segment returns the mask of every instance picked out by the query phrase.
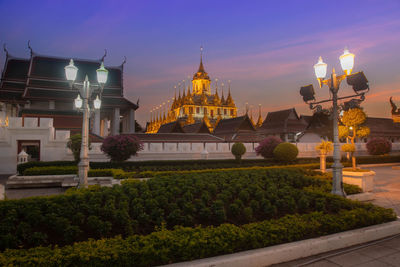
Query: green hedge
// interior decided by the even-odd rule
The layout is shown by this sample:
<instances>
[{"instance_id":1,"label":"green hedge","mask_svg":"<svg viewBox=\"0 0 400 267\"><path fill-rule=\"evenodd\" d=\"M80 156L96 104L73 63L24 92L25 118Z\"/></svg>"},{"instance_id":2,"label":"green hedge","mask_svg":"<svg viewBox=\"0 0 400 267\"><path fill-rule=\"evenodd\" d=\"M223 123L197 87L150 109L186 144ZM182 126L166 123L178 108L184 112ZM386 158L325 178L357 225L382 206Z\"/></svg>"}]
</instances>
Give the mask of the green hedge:
<instances>
[{"instance_id":1,"label":"green hedge","mask_svg":"<svg viewBox=\"0 0 400 267\"><path fill-rule=\"evenodd\" d=\"M111 237L118 235L127 236L133 234L149 234L158 226L165 222L169 229L177 225L189 226L202 225L218 225L222 223L244 224L251 222L282 217L288 214L322 211L328 213L336 213L341 210L350 210L363 205L320 192L329 187L329 180L310 171L295 169L255 169L253 170L238 170L167 175L144 182L127 180L123 185L110 188L96 186L88 189L71 189L64 195L4 201L0 202L0 249L55 244L64 245L93 238Z\"/></svg>"},{"instance_id":2,"label":"green hedge","mask_svg":"<svg viewBox=\"0 0 400 267\"><path fill-rule=\"evenodd\" d=\"M124 162L90 162L90 167L93 169L122 169L126 171L133 171L137 172L146 171L162 171L185 170L199 170L204 169L227 168L237 167L266 166L271 166L279 164L283 165L272 158L270 159L243 159L240 165L237 161L232 159L224 160L188 160L154 161L148 161L132 162L128 161ZM37 162L29 162L17 165L17 169L18 173L23 174L26 169L34 167L63 166L75 166L78 164L74 161L54 161L44 162L41 161ZM320 162L315 158L301 158L294 163L298 164L315 163Z\"/></svg>"},{"instance_id":3,"label":"green hedge","mask_svg":"<svg viewBox=\"0 0 400 267\"><path fill-rule=\"evenodd\" d=\"M38 247L27 250L8 250L0 254L0 265L5 266L148 266L160 265L214 256L270 246L320 236L391 221L397 219L393 211L373 206L369 204L353 210L340 211L336 214L327 214L320 212L315 212L303 215L287 215L281 218L238 226L230 224L223 224L217 227L199 227L191 228L178 226L173 230L167 230L163 228L156 232L143 236L134 235L124 239L120 237L82 242L60 248Z\"/></svg>"},{"instance_id":4,"label":"green hedge","mask_svg":"<svg viewBox=\"0 0 400 267\"><path fill-rule=\"evenodd\" d=\"M138 173L148 171L168 171L191 170L211 169L230 168L244 167L261 166L267 166L282 165L282 163L272 159L243 159L240 165L239 163L233 159L225 160L183 160L161 161L126 162L90 162L91 169L122 169L126 171ZM34 167L61 166L75 166L78 164L73 161L52 161L48 162L31 162L20 164L17 167L18 173L23 174L26 169ZM382 156L363 156L357 157L358 164L392 163L396 162L400 162L400 155L386 155ZM293 164L297 164L319 163L319 158L299 158ZM333 162L332 157L327 157L327 162ZM346 161L343 162L347 164Z\"/></svg>"}]
</instances>

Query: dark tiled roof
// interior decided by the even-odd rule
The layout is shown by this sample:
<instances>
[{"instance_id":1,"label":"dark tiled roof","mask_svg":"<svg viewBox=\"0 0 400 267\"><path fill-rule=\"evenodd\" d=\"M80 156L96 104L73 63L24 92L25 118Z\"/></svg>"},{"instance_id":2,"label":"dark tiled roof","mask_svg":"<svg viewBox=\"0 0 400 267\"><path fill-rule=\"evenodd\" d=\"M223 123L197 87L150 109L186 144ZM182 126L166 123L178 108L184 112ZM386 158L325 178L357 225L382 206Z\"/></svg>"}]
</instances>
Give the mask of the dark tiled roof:
<instances>
[{"instance_id":1,"label":"dark tiled roof","mask_svg":"<svg viewBox=\"0 0 400 267\"><path fill-rule=\"evenodd\" d=\"M68 100L72 101L76 98L77 90L71 89L68 82L65 77L64 67L69 64L69 59L57 57L42 56L34 53L31 59L19 59L12 57L7 57L4 68L0 90L0 99L4 101L23 103L30 99L57 100ZM107 67L109 72L108 79L103 92L103 106L109 107L133 108L137 110L138 106L127 99L123 98L122 71L122 67ZM85 60L77 59L73 61L79 69L76 81L81 83L87 73L90 81L97 83L97 76L96 71L100 66L101 60ZM27 77L29 77L28 87L26 85ZM32 65L29 72L29 66Z\"/></svg>"},{"instance_id":2,"label":"dark tiled roof","mask_svg":"<svg viewBox=\"0 0 400 267\"><path fill-rule=\"evenodd\" d=\"M228 119L224 119L220 120L217 126L214 130L214 134L219 135L223 134L236 133L241 130L244 130L255 131L254 125L251 123L250 119L247 114L246 115L234 118Z\"/></svg>"},{"instance_id":3,"label":"dark tiled roof","mask_svg":"<svg viewBox=\"0 0 400 267\"><path fill-rule=\"evenodd\" d=\"M102 107L113 107L128 108L132 108L136 110L138 107L139 106L134 103L123 97L109 97L103 96L102 101Z\"/></svg>"},{"instance_id":4,"label":"dark tiled roof","mask_svg":"<svg viewBox=\"0 0 400 267\"><path fill-rule=\"evenodd\" d=\"M210 132L207 126L204 122L205 121L201 121L201 122L196 123L183 126L183 129L185 133L205 133L210 134Z\"/></svg>"},{"instance_id":5,"label":"dark tiled roof","mask_svg":"<svg viewBox=\"0 0 400 267\"><path fill-rule=\"evenodd\" d=\"M49 99L53 100L62 99L68 99L72 100L76 98L78 93L76 90L59 90L28 88L27 88L26 92L25 90L24 98L29 99Z\"/></svg>"},{"instance_id":6,"label":"dark tiled roof","mask_svg":"<svg viewBox=\"0 0 400 267\"><path fill-rule=\"evenodd\" d=\"M300 119L307 123L307 125L310 123L311 119L313 116L311 115L302 115L301 114Z\"/></svg>"},{"instance_id":7,"label":"dark tiled roof","mask_svg":"<svg viewBox=\"0 0 400 267\"><path fill-rule=\"evenodd\" d=\"M22 92L15 91L9 90L1 90L0 88L0 100L14 102L12 101L21 102L25 102L22 98Z\"/></svg>"},{"instance_id":8,"label":"dark tiled roof","mask_svg":"<svg viewBox=\"0 0 400 267\"><path fill-rule=\"evenodd\" d=\"M192 142L196 143L203 142L222 142L225 141L221 138L208 134L202 134L180 133L164 133L150 134L140 133L137 133L133 134L129 134L137 137L143 142Z\"/></svg>"},{"instance_id":9,"label":"dark tiled roof","mask_svg":"<svg viewBox=\"0 0 400 267\"><path fill-rule=\"evenodd\" d=\"M265 136L261 135L256 132L252 131L240 131L236 133L220 134L215 134L219 137L224 139L225 141L230 142L261 142L264 138L265 140Z\"/></svg>"},{"instance_id":10,"label":"dark tiled roof","mask_svg":"<svg viewBox=\"0 0 400 267\"><path fill-rule=\"evenodd\" d=\"M383 118L367 117L366 121L364 125L370 128L370 137L400 137L400 124L398 123L394 123L392 119L388 118Z\"/></svg>"},{"instance_id":11,"label":"dark tiled roof","mask_svg":"<svg viewBox=\"0 0 400 267\"><path fill-rule=\"evenodd\" d=\"M32 59L32 66L30 74L30 77L47 78L53 80L59 80L66 81L64 67L69 64L69 59L52 57L38 56L34 56ZM76 80L78 82L82 82L85 78L87 74L90 82L97 83L97 76L96 71L100 66L101 61L95 61L75 59L74 62L75 66L79 69ZM117 68L107 67L106 68L109 72L107 81L106 86L114 86L121 87L121 70Z\"/></svg>"},{"instance_id":12,"label":"dark tiled roof","mask_svg":"<svg viewBox=\"0 0 400 267\"><path fill-rule=\"evenodd\" d=\"M82 117L82 113L76 110L68 110L70 111L64 110L52 110L26 109L21 109L19 112L19 116L21 116L24 114L39 115L43 114L52 115L59 115L78 116Z\"/></svg>"},{"instance_id":13,"label":"dark tiled roof","mask_svg":"<svg viewBox=\"0 0 400 267\"><path fill-rule=\"evenodd\" d=\"M329 140L333 140L333 124L332 120L329 115L321 112L317 112L312 115L309 119L309 123L304 132L307 133L314 133L318 135L322 138L328 138Z\"/></svg>"},{"instance_id":14,"label":"dark tiled roof","mask_svg":"<svg viewBox=\"0 0 400 267\"><path fill-rule=\"evenodd\" d=\"M178 120L170 123L164 124L159 128L159 129L157 133L184 133L184 131L180 122Z\"/></svg>"},{"instance_id":15,"label":"dark tiled roof","mask_svg":"<svg viewBox=\"0 0 400 267\"><path fill-rule=\"evenodd\" d=\"M265 134L276 134L293 132L297 132L304 131L307 125L305 121L300 120L294 108L290 109L284 110L279 111L269 112L261 127L257 130ZM291 114L295 114L295 118L290 118Z\"/></svg>"},{"instance_id":16,"label":"dark tiled roof","mask_svg":"<svg viewBox=\"0 0 400 267\"><path fill-rule=\"evenodd\" d=\"M5 69L4 75L3 79L16 80L26 80L29 67L29 59L14 59L12 58L7 61L7 66Z\"/></svg>"}]
</instances>

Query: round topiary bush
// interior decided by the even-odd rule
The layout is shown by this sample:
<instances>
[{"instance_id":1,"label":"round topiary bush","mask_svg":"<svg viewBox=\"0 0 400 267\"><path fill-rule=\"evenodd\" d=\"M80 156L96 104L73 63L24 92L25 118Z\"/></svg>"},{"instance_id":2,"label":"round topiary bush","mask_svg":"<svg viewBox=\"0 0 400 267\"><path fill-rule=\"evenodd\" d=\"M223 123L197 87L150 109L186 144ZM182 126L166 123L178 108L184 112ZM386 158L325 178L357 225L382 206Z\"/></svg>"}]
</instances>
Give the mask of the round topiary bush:
<instances>
[{"instance_id":1,"label":"round topiary bush","mask_svg":"<svg viewBox=\"0 0 400 267\"><path fill-rule=\"evenodd\" d=\"M373 138L367 142L366 146L368 151L370 155L382 155L387 154L391 151L392 147L392 143L388 140L385 138Z\"/></svg>"},{"instance_id":2,"label":"round topiary bush","mask_svg":"<svg viewBox=\"0 0 400 267\"><path fill-rule=\"evenodd\" d=\"M273 152L277 145L278 145L283 142L282 141L280 138L273 136L267 136L263 141L259 143L259 146L255 148L256 154L259 155L263 156L265 158L270 158L274 156L274 154Z\"/></svg>"},{"instance_id":3,"label":"round topiary bush","mask_svg":"<svg viewBox=\"0 0 400 267\"><path fill-rule=\"evenodd\" d=\"M137 154L137 152L143 149L143 144L138 138L134 136L124 135L118 135L114 136L110 136L105 139L104 140L100 150L107 154L109 158L113 161L119 162L124 161L128 159L132 156Z\"/></svg>"},{"instance_id":4,"label":"round topiary bush","mask_svg":"<svg viewBox=\"0 0 400 267\"><path fill-rule=\"evenodd\" d=\"M349 143L347 144L343 144L341 147L341 149L343 152L354 153L356 149L355 150L355 145Z\"/></svg>"},{"instance_id":5,"label":"round topiary bush","mask_svg":"<svg viewBox=\"0 0 400 267\"><path fill-rule=\"evenodd\" d=\"M276 147L273 151L273 154L276 159L280 161L288 162L293 161L297 158L298 152L299 152L297 146L290 143L284 142L285 143L281 143L278 145Z\"/></svg>"},{"instance_id":6,"label":"round topiary bush","mask_svg":"<svg viewBox=\"0 0 400 267\"><path fill-rule=\"evenodd\" d=\"M231 152L235 157L237 161L240 161L243 154L244 155L246 153L246 149L244 145L245 144L238 142L240 143L237 143L233 144L232 149L231 147Z\"/></svg>"}]
</instances>

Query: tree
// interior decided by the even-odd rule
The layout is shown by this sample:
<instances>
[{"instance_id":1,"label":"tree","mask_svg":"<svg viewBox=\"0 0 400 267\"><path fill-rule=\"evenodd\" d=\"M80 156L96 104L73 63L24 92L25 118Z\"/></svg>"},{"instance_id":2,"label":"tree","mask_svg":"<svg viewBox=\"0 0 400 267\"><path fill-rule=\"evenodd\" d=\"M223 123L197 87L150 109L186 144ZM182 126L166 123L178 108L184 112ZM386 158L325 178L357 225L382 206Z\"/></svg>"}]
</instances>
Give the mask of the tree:
<instances>
[{"instance_id":1,"label":"tree","mask_svg":"<svg viewBox=\"0 0 400 267\"><path fill-rule=\"evenodd\" d=\"M82 138L81 134L75 134L71 136L70 136L69 140L67 143L67 147L72 151L74 159L77 162L81 161L80 160L81 142ZM89 140L89 149L91 145L90 142L90 138Z\"/></svg>"},{"instance_id":2,"label":"tree","mask_svg":"<svg viewBox=\"0 0 400 267\"><path fill-rule=\"evenodd\" d=\"M143 149L143 144L137 137L128 135L118 135L114 136L110 136L105 139L104 140L100 150L107 154L111 161L115 161L119 162L124 161L128 159L132 156L137 154L137 152Z\"/></svg>"},{"instance_id":3,"label":"tree","mask_svg":"<svg viewBox=\"0 0 400 267\"><path fill-rule=\"evenodd\" d=\"M366 113L360 108L355 108L344 111L341 121L343 125L339 125L339 138L346 138L347 144L350 140L352 146L351 150L349 145L341 149L346 152L350 153L352 160L352 165L353 169L356 169L356 159L354 155L355 150L355 142L356 138L364 138L370 134L370 129L367 127L362 125L366 120Z\"/></svg>"},{"instance_id":4,"label":"tree","mask_svg":"<svg viewBox=\"0 0 400 267\"><path fill-rule=\"evenodd\" d=\"M243 143L239 143L241 142L234 144L231 149L231 153L235 156L235 159L239 162L241 162L242 154L243 156L246 152L246 148Z\"/></svg>"}]
</instances>

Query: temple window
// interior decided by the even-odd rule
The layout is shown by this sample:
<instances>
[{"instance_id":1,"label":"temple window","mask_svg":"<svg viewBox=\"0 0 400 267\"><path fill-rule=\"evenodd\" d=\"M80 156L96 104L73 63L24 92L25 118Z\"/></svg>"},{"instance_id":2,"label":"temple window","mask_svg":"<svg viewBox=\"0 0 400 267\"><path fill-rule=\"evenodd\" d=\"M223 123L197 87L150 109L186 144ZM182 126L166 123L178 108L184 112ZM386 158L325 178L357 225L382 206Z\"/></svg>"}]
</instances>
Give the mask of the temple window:
<instances>
[{"instance_id":1,"label":"temple window","mask_svg":"<svg viewBox=\"0 0 400 267\"><path fill-rule=\"evenodd\" d=\"M212 118L214 115L214 110L210 110L211 116Z\"/></svg>"},{"instance_id":2,"label":"temple window","mask_svg":"<svg viewBox=\"0 0 400 267\"><path fill-rule=\"evenodd\" d=\"M193 107L189 107L189 113L192 114L193 112Z\"/></svg>"},{"instance_id":3,"label":"temple window","mask_svg":"<svg viewBox=\"0 0 400 267\"><path fill-rule=\"evenodd\" d=\"M204 114L207 114L207 108L204 108Z\"/></svg>"},{"instance_id":4,"label":"temple window","mask_svg":"<svg viewBox=\"0 0 400 267\"><path fill-rule=\"evenodd\" d=\"M224 115L227 115L227 109L224 109Z\"/></svg>"},{"instance_id":5,"label":"temple window","mask_svg":"<svg viewBox=\"0 0 400 267\"><path fill-rule=\"evenodd\" d=\"M200 113L200 108L198 107L196 107L196 112L197 114Z\"/></svg>"},{"instance_id":6,"label":"temple window","mask_svg":"<svg viewBox=\"0 0 400 267\"><path fill-rule=\"evenodd\" d=\"M232 108L230 111L230 115L233 116L234 114L234 110Z\"/></svg>"}]
</instances>

